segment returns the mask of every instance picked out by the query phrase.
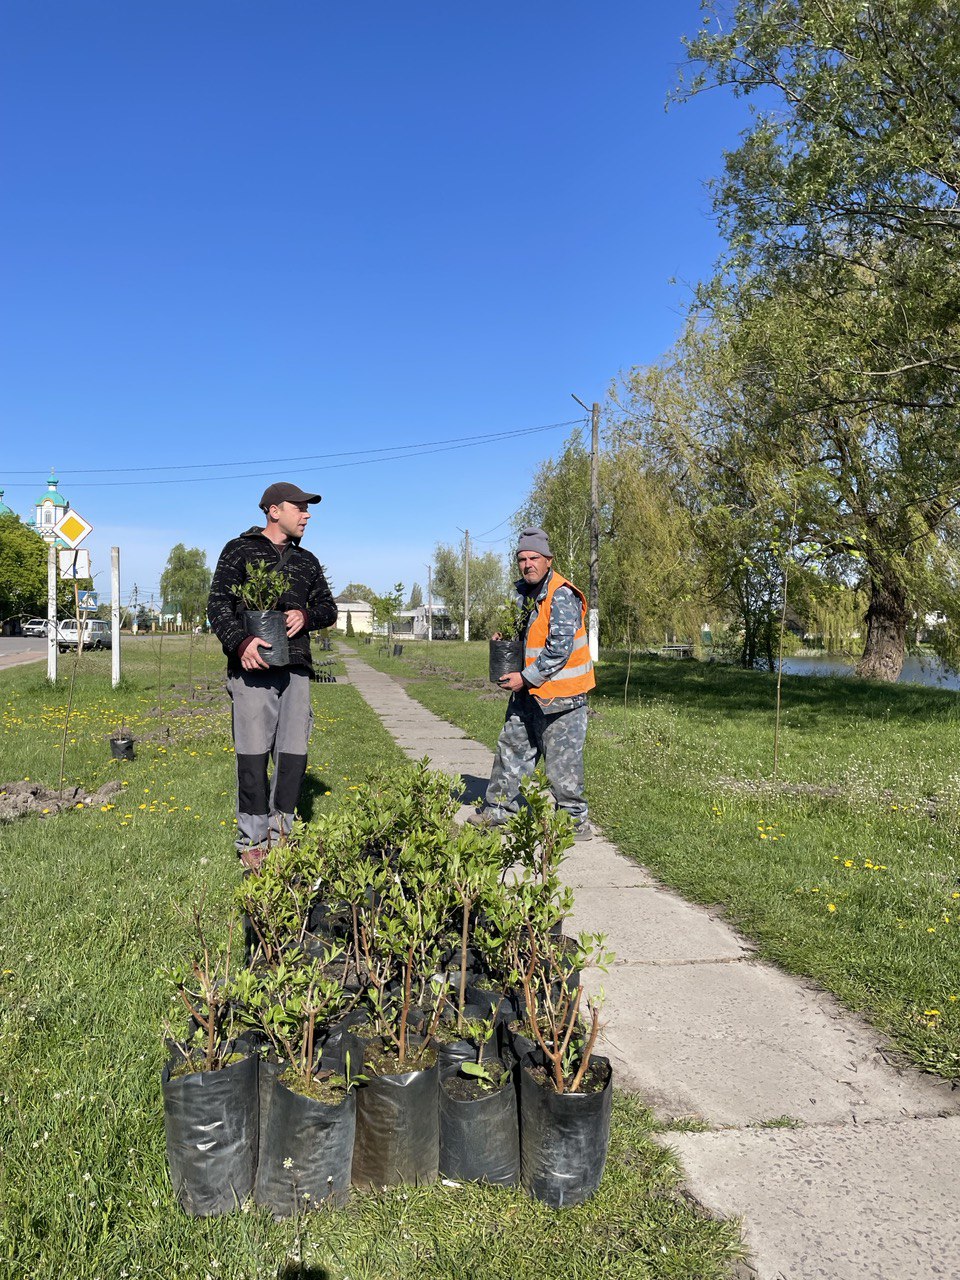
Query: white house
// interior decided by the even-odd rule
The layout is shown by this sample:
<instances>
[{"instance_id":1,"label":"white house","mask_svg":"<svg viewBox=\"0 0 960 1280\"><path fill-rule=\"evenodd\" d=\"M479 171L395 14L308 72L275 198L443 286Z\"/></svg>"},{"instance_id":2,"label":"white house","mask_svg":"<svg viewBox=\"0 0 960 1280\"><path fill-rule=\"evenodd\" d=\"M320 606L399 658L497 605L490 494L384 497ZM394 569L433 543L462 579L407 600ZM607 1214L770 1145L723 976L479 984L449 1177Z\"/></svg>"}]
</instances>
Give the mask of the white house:
<instances>
[{"instance_id":1,"label":"white house","mask_svg":"<svg viewBox=\"0 0 960 1280\"><path fill-rule=\"evenodd\" d=\"M394 622L393 633L395 637L408 637L419 639L427 639L430 610L427 605L421 605L416 608L399 611ZM434 638L449 637L453 629L449 613L445 605L439 601L434 601L432 607L432 632Z\"/></svg>"},{"instance_id":2,"label":"white house","mask_svg":"<svg viewBox=\"0 0 960 1280\"><path fill-rule=\"evenodd\" d=\"M369 602L361 600L350 600L338 595L335 599L338 611L337 619L334 625L336 630L346 633L348 614L351 621L352 629L355 634L370 634L373 630L373 608Z\"/></svg>"}]
</instances>

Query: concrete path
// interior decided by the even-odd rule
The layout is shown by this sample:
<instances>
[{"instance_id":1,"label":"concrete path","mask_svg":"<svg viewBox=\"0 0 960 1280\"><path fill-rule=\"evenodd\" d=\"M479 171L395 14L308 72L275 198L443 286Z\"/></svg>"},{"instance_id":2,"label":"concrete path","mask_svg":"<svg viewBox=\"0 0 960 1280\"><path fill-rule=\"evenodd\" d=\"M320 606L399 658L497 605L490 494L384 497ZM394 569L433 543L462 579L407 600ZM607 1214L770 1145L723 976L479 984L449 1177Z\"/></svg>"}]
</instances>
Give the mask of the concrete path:
<instances>
[{"instance_id":1,"label":"concrete path","mask_svg":"<svg viewBox=\"0 0 960 1280\"><path fill-rule=\"evenodd\" d=\"M604 931L618 959L608 975L588 974L588 981L605 988L606 1050L616 1067L616 1084L636 1091L664 1121L688 1117L709 1125L709 1131L666 1134L664 1141L681 1155L687 1192L714 1215L740 1217L750 1258L743 1273L768 1280L913 1280L960 1275L960 1091L912 1069L895 1069L881 1035L814 985L755 959L750 945L708 909L686 903L600 837L574 848L563 869L576 897L574 927ZM433 767L465 777L468 799L481 795L492 763L491 752L411 699L393 678L376 671L343 647L349 678L411 759L428 756Z\"/></svg>"}]
</instances>

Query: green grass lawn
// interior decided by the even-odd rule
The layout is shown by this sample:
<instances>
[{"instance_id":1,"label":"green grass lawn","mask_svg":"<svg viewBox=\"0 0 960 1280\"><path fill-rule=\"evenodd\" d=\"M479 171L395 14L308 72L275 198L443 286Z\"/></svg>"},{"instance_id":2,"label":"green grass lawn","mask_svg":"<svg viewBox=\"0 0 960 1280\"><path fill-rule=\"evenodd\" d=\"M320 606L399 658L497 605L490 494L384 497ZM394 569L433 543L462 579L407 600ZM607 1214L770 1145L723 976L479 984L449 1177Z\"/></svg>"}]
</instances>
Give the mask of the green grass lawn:
<instances>
[{"instance_id":1,"label":"green grass lawn","mask_svg":"<svg viewBox=\"0 0 960 1280\"><path fill-rule=\"evenodd\" d=\"M949 1078L960 1076L960 888L956 851L960 822L959 713L956 693L913 686L885 686L838 678L784 677L778 783L772 783L776 677L723 666L673 660L635 659L625 697L626 661L613 653L600 666L586 757L588 799L595 816L618 846L691 899L724 907L728 919L758 943L762 955L797 973L812 976L883 1029L916 1064ZM360 646L361 656L406 681L409 694L492 747L502 722L505 700L486 680L486 645L445 643L406 645L399 660L377 655L375 646Z\"/></svg>"},{"instance_id":2,"label":"green grass lawn","mask_svg":"<svg viewBox=\"0 0 960 1280\"><path fill-rule=\"evenodd\" d=\"M302 1277L361 1280L401 1277L511 1276L523 1280L617 1277L720 1278L738 1250L736 1227L700 1218L678 1194L675 1162L651 1140L652 1118L638 1102L617 1097L608 1172L596 1198L573 1210L555 1214L514 1191L441 1186L354 1197L348 1208L282 1224L255 1210L206 1221L184 1217L174 1202L165 1167L160 1072L164 1059L161 1028L171 1004L159 970L179 957L190 933L181 912L202 897L208 918L224 923L239 873L233 850L233 760L220 654L208 638L189 650L187 640L165 638L126 643L123 686L110 689L110 654L84 654L77 668L64 762L65 784L91 791L113 778L125 783L115 800L46 817L31 816L0 826L0 1275L27 1279L108 1280L131 1277L244 1280ZM399 759L399 752L353 688L341 684L313 686L316 721L305 800L307 814L343 800L375 763ZM56 787L73 658L66 658L57 688L47 685L42 664L0 672L0 782L30 779ZM122 722L139 739L134 763L113 762L105 740Z\"/></svg>"}]
</instances>

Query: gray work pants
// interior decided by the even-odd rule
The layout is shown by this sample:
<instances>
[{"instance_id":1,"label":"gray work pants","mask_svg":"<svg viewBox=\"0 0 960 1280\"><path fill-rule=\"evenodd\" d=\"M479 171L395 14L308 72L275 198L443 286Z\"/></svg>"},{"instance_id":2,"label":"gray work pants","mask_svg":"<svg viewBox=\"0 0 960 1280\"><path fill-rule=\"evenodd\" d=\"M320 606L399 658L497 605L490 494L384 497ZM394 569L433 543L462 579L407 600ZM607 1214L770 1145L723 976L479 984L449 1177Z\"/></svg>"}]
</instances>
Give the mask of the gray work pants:
<instances>
[{"instance_id":1,"label":"gray work pants","mask_svg":"<svg viewBox=\"0 0 960 1280\"><path fill-rule=\"evenodd\" d=\"M237 850L268 847L290 831L306 769L308 743L313 723L309 673L302 669L279 668L228 675L227 686L232 702L232 723L237 769ZM273 776L268 781L268 762L273 757Z\"/></svg>"},{"instance_id":2,"label":"gray work pants","mask_svg":"<svg viewBox=\"0 0 960 1280\"><path fill-rule=\"evenodd\" d=\"M538 760L542 759L549 786L558 807L568 812L578 825L587 819L588 809L585 797L583 755L587 725L586 705L551 714L545 713L535 698L526 692L510 696L504 728L499 737L495 759L485 798L486 807L501 816L518 810L520 782L535 771Z\"/></svg>"}]
</instances>

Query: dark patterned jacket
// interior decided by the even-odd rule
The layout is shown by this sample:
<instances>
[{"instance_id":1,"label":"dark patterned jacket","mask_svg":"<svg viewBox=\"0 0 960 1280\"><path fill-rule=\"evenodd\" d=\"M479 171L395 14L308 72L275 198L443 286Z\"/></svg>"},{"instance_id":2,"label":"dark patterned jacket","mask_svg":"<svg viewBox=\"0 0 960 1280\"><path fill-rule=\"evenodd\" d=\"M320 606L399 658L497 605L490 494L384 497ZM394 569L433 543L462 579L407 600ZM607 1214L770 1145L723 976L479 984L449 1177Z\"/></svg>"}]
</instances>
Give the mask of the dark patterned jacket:
<instances>
[{"instance_id":1,"label":"dark patterned jacket","mask_svg":"<svg viewBox=\"0 0 960 1280\"><path fill-rule=\"evenodd\" d=\"M226 544L220 556L213 576L207 608L209 621L228 658L228 670L233 674L242 670L236 650L247 634L240 616L245 607L232 589L246 581L248 564L264 562L271 568L282 569L290 585L276 606L278 610L301 609L307 613L307 628L289 640L290 665L312 669L309 633L332 625L337 619L337 609L318 558L294 540L280 547L266 537L262 528L255 526Z\"/></svg>"}]
</instances>

